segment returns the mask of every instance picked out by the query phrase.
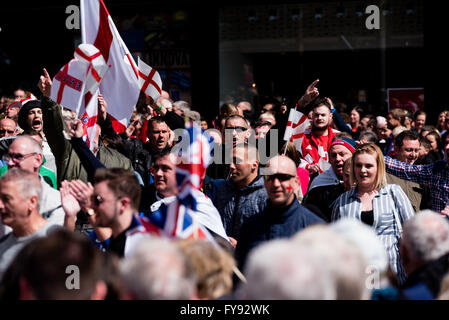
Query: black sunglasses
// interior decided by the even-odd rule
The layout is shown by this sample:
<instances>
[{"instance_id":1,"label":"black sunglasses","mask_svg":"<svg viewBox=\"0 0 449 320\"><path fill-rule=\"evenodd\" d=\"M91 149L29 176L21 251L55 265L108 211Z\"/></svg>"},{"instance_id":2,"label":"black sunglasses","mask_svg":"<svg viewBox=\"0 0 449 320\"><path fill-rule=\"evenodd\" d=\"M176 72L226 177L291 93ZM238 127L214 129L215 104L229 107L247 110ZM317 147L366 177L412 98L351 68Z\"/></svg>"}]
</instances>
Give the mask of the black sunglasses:
<instances>
[{"instance_id":1,"label":"black sunglasses","mask_svg":"<svg viewBox=\"0 0 449 320\"><path fill-rule=\"evenodd\" d=\"M286 181L290 179L295 177L296 176L285 174L274 174L272 175L266 175L264 176L266 181L274 181L274 179L278 179L281 182Z\"/></svg>"},{"instance_id":2,"label":"black sunglasses","mask_svg":"<svg viewBox=\"0 0 449 320\"><path fill-rule=\"evenodd\" d=\"M226 130L233 130L235 129L237 131L244 131L248 130L248 128L240 126L235 126L237 127L225 127Z\"/></svg>"},{"instance_id":3,"label":"black sunglasses","mask_svg":"<svg viewBox=\"0 0 449 320\"><path fill-rule=\"evenodd\" d=\"M94 204L96 206L98 206L104 201L102 197L98 195L92 195L91 200Z\"/></svg>"},{"instance_id":4,"label":"black sunglasses","mask_svg":"<svg viewBox=\"0 0 449 320\"><path fill-rule=\"evenodd\" d=\"M14 132L14 130L10 130L0 129L0 134L5 134L6 132L10 134L13 134Z\"/></svg>"}]
</instances>

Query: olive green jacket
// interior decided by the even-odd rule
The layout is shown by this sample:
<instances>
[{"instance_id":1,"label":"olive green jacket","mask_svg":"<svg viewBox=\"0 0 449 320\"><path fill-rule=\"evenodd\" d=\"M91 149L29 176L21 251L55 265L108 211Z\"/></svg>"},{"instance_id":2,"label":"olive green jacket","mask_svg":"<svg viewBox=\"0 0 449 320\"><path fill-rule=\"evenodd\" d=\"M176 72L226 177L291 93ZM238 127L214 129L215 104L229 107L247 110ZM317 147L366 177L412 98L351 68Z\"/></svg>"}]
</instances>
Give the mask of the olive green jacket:
<instances>
[{"instance_id":1,"label":"olive green jacket","mask_svg":"<svg viewBox=\"0 0 449 320\"><path fill-rule=\"evenodd\" d=\"M62 117L61 110L61 106L47 97L42 97L41 104L43 116L44 132L51 149L55 157L57 172L57 184L59 189L62 181L79 179L85 182L88 182L88 175L79 158L72 146L69 140L64 137L63 130L67 131L67 126ZM118 167L133 171L131 160L115 150L104 146L100 142L100 146L96 156L107 168L111 168Z\"/></svg>"}]
</instances>

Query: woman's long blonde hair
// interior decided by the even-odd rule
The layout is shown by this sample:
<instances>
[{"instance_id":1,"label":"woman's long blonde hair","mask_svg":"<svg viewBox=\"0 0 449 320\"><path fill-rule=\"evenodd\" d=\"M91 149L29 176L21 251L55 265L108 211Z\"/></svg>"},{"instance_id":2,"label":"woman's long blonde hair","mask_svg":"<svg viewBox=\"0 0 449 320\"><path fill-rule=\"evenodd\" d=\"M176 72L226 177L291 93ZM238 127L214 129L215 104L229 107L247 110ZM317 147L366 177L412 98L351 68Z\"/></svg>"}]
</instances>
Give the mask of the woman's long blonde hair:
<instances>
[{"instance_id":1,"label":"woman's long blonde hair","mask_svg":"<svg viewBox=\"0 0 449 320\"><path fill-rule=\"evenodd\" d=\"M380 189L386 186L387 183L386 178L386 174L384 158L383 153L377 145L373 143L369 143L367 144L363 144L358 147L355 151L352 156L351 173L351 184L354 184L354 182L357 182L355 175L355 167L356 163L355 158L357 155L364 154L368 154L372 155L375 154L376 161L377 165L377 171L375 185L375 189L379 190Z\"/></svg>"}]
</instances>

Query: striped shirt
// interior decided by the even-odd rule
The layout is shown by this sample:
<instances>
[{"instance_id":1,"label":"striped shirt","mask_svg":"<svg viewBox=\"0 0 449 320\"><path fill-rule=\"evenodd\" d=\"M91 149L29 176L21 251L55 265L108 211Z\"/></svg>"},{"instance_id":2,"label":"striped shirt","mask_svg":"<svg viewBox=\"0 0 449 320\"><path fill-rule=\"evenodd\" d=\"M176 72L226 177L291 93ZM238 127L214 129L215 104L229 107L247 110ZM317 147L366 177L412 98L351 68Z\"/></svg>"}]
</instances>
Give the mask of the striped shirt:
<instances>
[{"instance_id":1,"label":"striped shirt","mask_svg":"<svg viewBox=\"0 0 449 320\"><path fill-rule=\"evenodd\" d=\"M404 270L400 261L398 243L401 236L400 231L403 223L414 215L414 211L412 205L400 186L393 184L389 184L379 190L379 192L374 196L373 203L373 209L374 221L372 227L374 228L377 235L383 244L389 257L390 264L393 271L397 276L400 285L405 281L406 277ZM332 221L335 221L342 217L347 217L361 220L361 201L356 191L356 187L340 195L335 202L332 215ZM401 226L398 226L394 214L394 209L400 222Z\"/></svg>"},{"instance_id":2,"label":"striped shirt","mask_svg":"<svg viewBox=\"0 0 449 320\"><path fill-rule=\"evenodd\" d=\"M391 158L387 156L385 158L386 171L400 178L428 186L431 190L431 202L432 204L431 209L439 213L445 208L445 206L449 201L449 164L445 161L437 161L428 165L411 165Z\"/></svg>"}]
</instances>

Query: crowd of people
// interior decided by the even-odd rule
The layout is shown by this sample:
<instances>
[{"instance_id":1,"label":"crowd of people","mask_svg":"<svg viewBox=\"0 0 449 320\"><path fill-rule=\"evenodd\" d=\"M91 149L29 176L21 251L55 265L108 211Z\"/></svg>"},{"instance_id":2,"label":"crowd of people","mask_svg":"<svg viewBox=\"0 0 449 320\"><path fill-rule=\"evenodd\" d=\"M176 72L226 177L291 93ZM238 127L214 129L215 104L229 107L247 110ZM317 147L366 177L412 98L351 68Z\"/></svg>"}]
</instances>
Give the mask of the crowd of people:
<instances>
[{"instance_id":1,"label":"crowd of people","mask_svg":"<svg viewBox=\"0 0 449 320\"><path fill-rule=\"evenodd\" d=\"M84 139L83 123L74 112L61 106L50 98L52 79L45 69L35 94L18 88L12 96L1 96L0 145L0 300L31 299L293 299L386 300L447 299L449 292L449 111L443 111L433 123L422 110L391 109L384 115L365 113L362 106L349 106L319 95L318 80L312 83L294 105L275 100L260 106L243 100L221 105L214 119L206 119L186 101L173 101L165 90L156 101L142 93L125 131L116 133L107 111L108 98L98 95L98 130L89 148ZM201 178L201 192L195 194L196 207L190 211L194 220L208 233L207 237L170 237L155 230L148 220L176 201L179 192L176 175L179 154L176 150L179 129L184 129L187 121L200 126L213 144L212 161ZM292 125L289 112L292 107L307 116L301 140L284 136L287 127Z\"/></svg>"}]
</instances>

